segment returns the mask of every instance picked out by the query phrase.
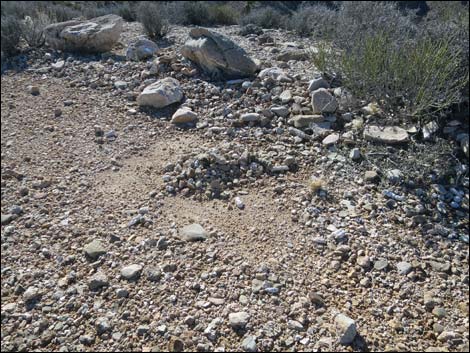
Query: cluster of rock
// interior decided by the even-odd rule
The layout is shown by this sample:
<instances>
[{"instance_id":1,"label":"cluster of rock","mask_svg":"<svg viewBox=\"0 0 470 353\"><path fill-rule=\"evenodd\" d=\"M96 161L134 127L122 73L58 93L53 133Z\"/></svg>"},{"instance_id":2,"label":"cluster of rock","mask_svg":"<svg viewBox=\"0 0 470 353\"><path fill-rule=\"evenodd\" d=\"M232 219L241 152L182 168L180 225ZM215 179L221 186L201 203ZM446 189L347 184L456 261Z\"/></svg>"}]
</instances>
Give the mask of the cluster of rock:
<instances>
[{"instance_id":1,"label":"cluster of rock","mask_svg":"<svg viewBox=\"0 0 470 353\"><path fill-rule=\"evenodd\" d=\"M234 190L263 176L288 172L296 169L296 159L292 156L287 156L277 164L268 152L253 153L248 151L243 145L232 143L225 143L219 147L208 150L203 149L181 157L176 163L171 163L165 166L163 178L166 184L165 189L168 194L180 193L185 196L196 194L210 199L214 198L229 199Z\"/></svg>"}]
</instances>

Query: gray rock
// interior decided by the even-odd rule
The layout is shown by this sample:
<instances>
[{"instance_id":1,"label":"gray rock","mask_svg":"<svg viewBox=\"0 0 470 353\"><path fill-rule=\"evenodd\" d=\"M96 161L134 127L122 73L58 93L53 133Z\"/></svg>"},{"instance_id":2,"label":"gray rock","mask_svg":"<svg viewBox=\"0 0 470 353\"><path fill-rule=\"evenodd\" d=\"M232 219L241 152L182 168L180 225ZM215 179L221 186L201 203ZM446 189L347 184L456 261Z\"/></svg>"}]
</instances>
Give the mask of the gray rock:
<instances>
[{"instance_id":1,"label":"gray rock","mask_svg":"<svg viewBox=\"0 0 470 353\"><path fill-rule=\"evenodd\" d=\"M444 318L446 315L447 314L445 309L441 307L436 307L432 310L432 314L438 318Z\"/></svg>"},{"instance_id":2,"label":"gray rock","mask_svg":"<svg viewBox=\"0 0 470 353\"><path fill-rule=\"evenodd\" d=\"M207 233L201 225L197 224L192 224L182 228L179 233L180 237L185 241L190 242L188 241L193 241L206 240L207 238Z\"/></svg>"},{"instance_id":3,"label":"gray rock","mask_svg":"<svg viewBox=\"0 0 470 353\"><path fill-rule=\"evenodd\" d=\"M383 260L378 260L374 262L374 269L380 271L386 269L388 266L388 262L389 261L381 259Z\"/></svg>"},{"instance_id":4,"label":"gray rock","mask_svg":"<svg viewBox=\"0 0 470 353\"><path fill-rule=\"evenodd\" d=\"M331 134L329 135L323 139L322 144L326 146L334 145L335 144L339 141L340 137L339 134Z\"/></svg>"},{"instance_id":5,"label":"gray rock","mask_svg":"<svg viewBox=\"0 0 470 353\"><path fill-rule=\"evenodd\" d=\"M324 79L320 77L312 80L309 82L309 86L308 88L309 92L311 92L315 91L320 88L326 88L326 89L330 88L330 86L328 82Z\"/></svg>"},{"instance_id":6,"label":"gray rock","mask_svg":"<svg viewBox=\"0 0 470 353\"><path fill-rule=\"evenodd\" d=\"M304 331L304 327L300 322L293 320L289 320L287 324L289 328L295 331Z\"/></svg>"},{"instance_id":7,"label":"gray rock","mask_svg":"<svg viewBox=\"0 0 470 353\"><path fill-rule=\"evenodd\" d=\"M199 119L198 118L197 114L189 109L189 108L184 107L179 109L173 114L171 121L171 123L176 124L191 123L195 122Z\"/></svg>"},{"instance_id":8,"label":"gray rock","mask_svg":"<svg viewBox=\"0 0 470 353\"><path fill-rule=\"evenodd\" d=\"M158 48L157 44L146 38L142 36L131 41L126 51L126 57L128 60L139 61L149 58L156 54L159 48Z\"/></svg>"},{"instance_id":9,"label":"gray rock","mask_svg":"<svg viewBox=\"0 0 470 353\"><path fill-rule=\"evenodd\" d=\"M367 182L375 182L379 180L380 179L378 173L376 171L370 170L372 171L366 171L364 178Z\"/></svg>"},{"instance_id":10,"label":"gray rock","mask_svg":"<svg viewBox=\"0 0 470 353\"><path fill-rule=\"evenodd\" d=\"M74 20L52 24L46 27L44 31L47 44L53 48L58 50L69 51L98 52L105 52L111 50L117 42L123 29L123 19L119 16L110 14L84 21Z\"/></svg>"},{"instance_id":11,"label":"gray rock","mask_svg":"<svg viewBox=\"0 0 470 353\"><path fill-rule=\"evenodd\" d=\"M100 317L96 320L95 325L95 327L98 335L100 335L107 332L111 330L111 326L108 319L105 317Z\"/></svg>"},{"instance_id":12,"label":"gray rock","mask_svg":"<svg viewBox=\"0 0 470 353\"><path fill-rule=\"evenodd\" d=\"M334 113L338 107L338 103L335 97L329 93L327 89L322 88L315 90L312 94L312 106L314 114L325 113Z\"/></svg>"},{"instance_id":13,"label":"gray rock","mask_svg":"<svg viewBox=\"0 0 470 353\"><path fill-rule=\"evenodd\" d=\"M121 269L121 277L126 278L124 279L131 280L138 279L140 276L141 272L143 268L141 265L136 264L132 264Z\"/></svg>"},{"instance_id":14,"label":"gray rock","mask_svg":"<svg viewBox=\"0 0 470 353\"><path fill-rule=\"evenodd\" d=\"M292 92L290 90L286 90L282 92L279 97L281 100L282 104L284 104L289 103L292 99Z\"/></svg>"},{"instance_id":15,"label":"gray rock","mask_svg":"<svg viewBox=\"0 0 470 353\"><path fill-rule=\"evenodd\" d=\"M412 268L412 266L410 263L403 261L398 263L397 262L396 268L397 266L398 273L402 275L406 275L411 272Z\"/></svg>"},{"instance_id":16,"label":"gray rock","mask_svg":"<svg viewBox=\"0 0 470 353\"><path fill-rule=\"evenodd\" d=\"M175 78L168 77L151 84L144 89L142 93L138 96L137 101L140 106L150 106L156 108L162 108L171 104L179 102L183 99L183 92L178 81Z\"/></svg>"},{"instance_id":17,"label":"gray rock","mask_svg":"<svg viewBox=\"0 0 470 353\"><path fill-rule=\"evenodd\" d=\"M277 116L286 117L289 115L289 110L287 107L283 106L278 106L280 107L273 107L270 109L273 113L277 115Z\"/></svg>"},{"instance_id":18,"label":"gray rock","mask_svg":"<svg viewBox=\"0 0 470 353\"><path fill-rule=\"evenodd\" d=\"M10 222L16 218L16 215L12 214L1 214L1 225L6 225L10 223Z\"/></svg>"},{"instance_id":19,"label":"gray rock","mask_svg":"<svg viewBox=\"0 0 470 353\"><path fill-rule=\"evenodd\" d=\"M350 153L350 157L353 161L357 161L361 159L361 153L359 148L353 148Z\"/></svg>"},{"instance_id":20,"label":"gray rock","mask_svg":"<svg viewBox=\"0 0 470 353\"><path fill-rule=\"evenodd\" d=\"M37 300L41 297L42 294L41 293L39 289L33 286L29 287L28 287L26 291L23 294L23 300L27 303Z\"/></svg>"},{"instance_id":21,"label":"gray rock","mask_svg":"<svg viewBox=\"0 0 470 353\"><path fill-rule=\"evenodd\" d=\"M196 63L207 73L213 77L238 78L250 76L254 74L257 69L257 65L247 54L244 50L228 38L222 35L204 28L192 28L189 34L190 38L184 45L181 50L182 55L186 58Z\"/></svg>"},{"instance_id":22,"label":"gray rock","mask_svg":"<svg viewBox=\"0 0 470 353\"><path fill-rule=\"evenodd\" d=\"M251 122L257 122L261 120L261 115L257 113L245 113L247 114L242 114L240 118L241 120L242 121L246 123Z\"/></svg>"},{"instance_id":23,"label":"gray rock","mask_svg":"<svg viewBox=\"0 0 470 353\"><path fill-rule=\"evenodd\" d=\"M373 141L388 144L397 144L401 143L408 142L409 138L407 131L399 127L394 126L382 127L371 125L364 127L364 138L369 141Z\"/></svg>"},{"instance_id":24,"label":"gray rock","mask_svg":"<svg viewBox=\"0 0 470 353\"><path fill-rule=\"evenodd\" d=\"M279 61L281 61L285 62L293 60L294 61L304 61L308 59L308 53L302 50L290 50L282 53L278 55L276 59Z\"/></svg>"},{"instance_id":25,"label":"gray rock","mask_svg":"<svg viewBox=\"0 0 470 353\"><path fill-rule=\"evenodd\" d=\"M137 330L137 334L140 336L142 336L146 334L150 331L150 327L147 325L142 325L138 326Z\"/></svg>"},{"instance_id":26,"label":"gray rock","mask_svg":"<svg viewBox=\"0 0 470 353\"><path fill-rule=\"evenodd\" d=\"M250 335L246 336L242 342L241 348L245 351L248 352L255 352L257 351L256 338L253 336Z\"/></svg>"},{"instance_id":27,"label":"gray rock","mask_svg":"<svg viewBox=\"0 0 470 353\"><path fill-rule=\"evenodd\" d=\"M422 131L424 140L429 140L432 136L434 134L439 130L439 124L435 121L430 121L429 123L425 124Z\"/></svg>"},{"instance_id":28,"label":"gray rock","mask_svg":"<svg viewBox=\"0 0 470 353\"><path fill-rule=\"evenodd\" d=\"M246 312L237 312L235 313L230 313L229 316L229 322L230 326L234 329L244 329L248 322L250 318L250 315Z\"/></svg>"},{"instance_id":29,"label":"gray rock","mask_svg":"<svg viewBox=\"0 0 470 353\"><path fill-rule=\"evenodd\" d=\"M293 124L296 128L305 128L309 127L314 123L320 123L324 121L324 119L322 115L298 115L293 117L293 118L289 120L289 123Z\"/></svg>"},{"instance_id":30,"label":"gray rock","mask_svg":"<svg viewBox=\"0 0 470 353\"><path fill-rule=\"evenodd\" d=\"M340 344L347 345L351 344L356 336L357 332L355 321L343 314L339 314L335 316L335 324L339 338Z\"/></svg>"},{"instance_id":31,"label":"gray rock","mask_svg":"<svg viewBox=\"0 0 470 353\"><path fill-rule=\"evenodd\" d=\"M83 249L86 255L89 257L94 260L98 259L100 255L106 254L106 250L100 241L96 239L91 242L85 245Z\"/></svg>"},{"instance_id":32,"label":"gray rock","mask_svg":"<svg viewBox=\"0 0 470 353\"><path fill-rule=\"evenodd\" d=\"M102 272L97 272L92 276L88 282L89 289L93 291L95 291L101 289L101 288L109 285L109 282L107 276Z\"/></svg>"},{"instance_id":33,"label":"gray rock","mask_svg":"<svg viewBox=\"0 0 470 353\"><path fill-rule=\"evenodd\" d=\"M398 169L394 169L386 172L386 176L389 182L393 184L398 184L402 182L403 178L403 173Z\"/></svg>"}]
</instances>

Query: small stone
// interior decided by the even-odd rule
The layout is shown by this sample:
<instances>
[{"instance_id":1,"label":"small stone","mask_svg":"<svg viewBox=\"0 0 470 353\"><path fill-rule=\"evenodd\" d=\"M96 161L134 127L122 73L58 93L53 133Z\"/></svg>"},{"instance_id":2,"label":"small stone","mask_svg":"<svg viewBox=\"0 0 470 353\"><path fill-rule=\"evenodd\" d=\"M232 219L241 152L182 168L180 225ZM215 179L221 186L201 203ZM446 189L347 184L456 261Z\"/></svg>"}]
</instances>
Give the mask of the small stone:
<instances>
[{"instance_id":1,"label":"small stone","mask_svg":"<svg viewBox=\"0 0 470 353\"><path fill-rule=\"evenodd\" d=\"M140 336L142 336L146 334L150 331L150 327L147 325L142 325L138 326L137 330L137 334Z\"/></svg>"},{"instance_id":2,"label":"small stone","mask_svg":"<svg viewBox=\"0 0 470 353\"><path fill-rule=\"evenodd\" d=\"M330 86L328 82L324 79L320 77L321 78L317 78L310 81L309 84L308 88L309 92L311 92L315 91L320 88L326 88L326 89L330 88Z\"/></svg>"},{"instance_id":3,"label":"small stone","mask_svg":"<svg viewBox=\"0 0 470 353\"><path fill-rule=\"evenodd\" d=\"M237 313L233 313L229 314L229 322L230 326L234 329L244 329L248 322L250 318L250 315L246 312L235 312Z\"/></svg>"},{"instance_id":4,"label":"small stone","mask_svg":"<svg viewBox=\"0 0 470 353\"><path fill-rule=\"evenodd\" d=\"M299 322L294 320L289 320L287 324L289 328L295 331L303 331L304 329L303 325Z\"/></svg>"},{"instance_id":5,"label":"small stone","mask_svg":"<svg viewBox=\"0 0 470 353\"><path fill-rule=\"evenodd\" d=\"M335 97L330 94L327 89L323 88L319 88L312 93L312 106L314 114L323 113L334 113L338 107L338 103Z\"/></svg>"},{"instance_id":6,"label":"small stone","mask_svg":"<svg viewBox=\"0 0 470 353\"><path fill-rule=\"evenodd\" d=\"M257 122L261 120L261 115L257 113L247 113L242 115L241 114L240 120L241 118L241 121L246 123L253 122Z\"/></svg>"},{"instance_id":7,"label":"small stone","mask_svg":"<svg viewBox=\"0 0 470 353\"><path fill-rule=\"evenodd\" d=\"M367 182L375 182L379 180L380 180L378 173L376 171L370 170L371 171L366 171L364 178Z\"/></svg>"},{"instance_id":8,"label":"small stone","mask_svg":"<svg viewBox=\"0 0 470 353\"><path fill-rule=\"evenodd\" d=\"M143 268L141 265L136 264L132 264L121 269L121 277L126 278L124 279L131 280L138 279Z\"/></svg>"},{"instance_id":9,"label":"small stone","mask_svg":"<svg viewBox=\"0 0 470 353\"><path fill-rule=\"evenodd\" d=\"M347 345L351 344L356 336L357 332L355 321L343 314L339 314L335 316L335 324L339 338L340 344Z\"/></svg>"},{"instance_id":10,"label":"small stone","mask_svg":"<svg viewBox=\"0 0 470 353\"><path fill-rule=\"evenodd\" d=\"M31 302L37 300L41 297L41 293L37 287L31 286L32 287L28 287L27 289L23 294L23 299L26 303Z\"/></svg>"},{"instance_id":11,"label":"small stone","mask_svg":"<svg viewBox=\"0 0 470 353\"><path fill-rule=\"evenodd\" d=\"M192 123L197 121L198 119L198 115L194 112L188 108L179 108L173 115L171 121L171 123L175 124L179 124Z\"/></svg>"},{"instance_id":12,"label":"small stone","mask_svg":"<svg viewBox=\"0 0 470 353\"><path fill-rule=\"evenodd\" d=\"M197 224L193 224L186 226L180 230L180 236L183 240L188 242L193 241L206 240L207 238L207 233L201 225Z\"/></svg>"},{"instance_id":13,"label":"small stone","mask_svg":"<svg viewBox=\"0 0 470 353\"><path fill-rule=\"evenodd\" d=\"M395 169L387 171L386 176L388 180L391 184L400 184L403 179L403 173L398 169Z\"/></svg>"},{"instance_id":14,"label":"small stone","mask_svg":"<svg viewBox=\"0 0 470 353\"><path fill-rule=\"evenodd\" d=\"M183 352L184 348L184 342L178 338L176 337L171 337L169 342L168 345L168 351L171 352Z\"/></svg>"},{"instance_id":15,"label":"small stone","mask_svg":"<svg viewBox=\"0 0 470 353\"><path fill-rule=\"evenodd\" d=\"M338 142L340 137L339 134L331 134L329 135L323 139L322 144L326 146L334 145L335 144Z\"/></svg>"},{"instance_id":16,"label":"small stone","mask_svg":"<svg viewBox=\"0 0 470 353\"><path fill-rule=\"evenodd\" d=\"M30 86L28 86L28 90L30 94L35 95L35 96L40 94L40 91L38 86L32 85Z\"/></svg>"},{"instance_id":17,"label":"small stone","mask_svg":"<svg viewBox=\"0 0 470 353\"><path fill-rule=\"evenodd\" d=\"M384 127L369 125L364 130L364 138L369 141L373 141L388 144L397 144L401 143L408 142L409 139L407 131L399 127L393 126Z\"/></svg>"},{"instance_id":18,"label":"small stone","mask_svg":"<svg viewBox=\"0 0 470 353\"><path fill-rule=\"evenodd\" d=\"M109 282L107 276L103 273L101 272L97 272L92 276L88 282L89 289L93 291L97 290L101 288L109 285Z\"/></svg>"},{"instance_id":19,"label":"small stone","mask_svg":"<svg viewBox=\"0 0 470 353\"><path fill-rule=\"evenodd\" d=\"M292 99L292 92L290 90L286 90L282 92L279 97L280 98L282 103L284 104L289 103Z\"/></svg>"},{"instance_id":20,"label":"small stone","mask_svg":"<svg viewBox=\"0 0 470 353\"><path fill-rule=\"evenodd\" d=\"M83 250L87 256L94 260L98 259L101 255L106 254L106 250L100 241L96 239L84 246Z\"/></svg>"},{"instance_id":21,"label":"small stone","mask_svg":"<svg viewBox=\"0 0 470 353\"><path fill-rule=\"evenodd\" d=\"M17 217L13 214L1 214L1 225L6 225L10 223L10 222L16 218Z\"/></svg>"},{"instance_id":22,"label":"small stone","mask_svg":"<svg viewBox=\"0 0 470 353\"><path fill-rule=\"evenodd\" d=\"M256 338L253 336L249 335L242 341L242 345L241 346L244 351L249 352L255 352L257 351Z\"/></svg>"},{"instance_id":23,"label":"small stone","mask_svg":"<svg viewBox=\"0 0 470 353\"><path fill-rule=\"evenodd\" d=\"M387 268L388 266L388 261L386 260L378 260L374 262L374 269L378 271L381 271Z\"/></svg>"},{"instance_id":24,"label":"small stone","mask_svg":"<svg viewBox=\"0 0 470 353\"><path fill-rule=\"evenodd\" d=\"M438 318L444 318L446 315L446 310L444 308L440 307L435 307L432 311L433 315L437 317Z\"/></svg>"},{"instance_id":25,"label":"small stone","mask_svg":"<svg viewBox=\"0 0 470 353\"><path fill-rule=\"evenodd\" d=\"M361 153L359 148L353 148L350 153L350 159L354 161L357 161L361 159Z\"/></svg>"},{"instance_id":26,"label":"small stone","mask_svg":"<svg viewBox=\"0 0 470 353\"><path fill-rule=\"evenodd\" d=\"M399 262L396 266L399 274L404 275L406 275L411 272L412 268L412 266L410 263L406 262L402 261L404 262Z\"/></svg>"},{"instance_id":27,"label":"small stone","mask_svg":"<svg viewBox=\"0 0 470 353\"><path fill-rule=\"evenodd\" d=\"M97 319L95 323L95 327L98 334L99 335L111 330L111 326L108 319L105 317L101 317Z\"/></svg>"}]
</instances>

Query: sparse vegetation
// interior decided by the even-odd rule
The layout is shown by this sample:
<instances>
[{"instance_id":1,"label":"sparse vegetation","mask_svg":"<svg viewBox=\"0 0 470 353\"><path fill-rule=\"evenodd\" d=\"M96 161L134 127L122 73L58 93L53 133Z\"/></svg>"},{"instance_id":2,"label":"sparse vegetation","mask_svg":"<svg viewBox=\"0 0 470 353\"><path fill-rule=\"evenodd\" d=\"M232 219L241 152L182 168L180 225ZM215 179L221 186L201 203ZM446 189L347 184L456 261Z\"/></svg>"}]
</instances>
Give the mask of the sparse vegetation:
<instances>
[{"instance_id":1,"label":"sparse vegetation","mask_svg":"<svg viewBox=\"0 0 470 353\"><path fill-rule=\"evenodd\" d=\"M156 2L141 2L138 6L136 12L138 21L141 22L147 34L152 38L161 38L165 36L169 30L169 22L168 22L165 10L161 5Z\"/></svg>"}]
</instances>

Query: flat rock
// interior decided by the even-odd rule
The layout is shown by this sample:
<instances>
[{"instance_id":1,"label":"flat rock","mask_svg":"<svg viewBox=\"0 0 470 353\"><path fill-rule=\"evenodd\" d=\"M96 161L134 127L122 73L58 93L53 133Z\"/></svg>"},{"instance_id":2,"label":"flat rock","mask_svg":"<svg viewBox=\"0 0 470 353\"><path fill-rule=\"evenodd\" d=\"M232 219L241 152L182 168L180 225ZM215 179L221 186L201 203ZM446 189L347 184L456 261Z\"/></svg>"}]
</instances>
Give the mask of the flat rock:
<instances>
[{"instance_id":1,"label":"flat rock","mask_svg":"<svg viewBox=\"0 0 470 353\"><path fill-rule=\"evenodd\" d=\"M396 268L397 266L398 273L402 275L406 275L411 272L412 268L412 266L410 263L403 261L398 263L397 262Z\"/></svg>"},{"instance_id":2,"label":"flat rock","mask_svg":"<svg viewBox=\"0 0 470 353\"><path fill-rule=\"evenodd\" d=\"M136 264L132 264L121 269L121 277L126 279L129 280L133 280L139 278L142 270L144 268L140 265Z\"/></svg>"},{"instance_id":3,"label":"flat rock","mask_svg":"<svg viewBox=\"0 0 470 353\"><path fill-rule=\"evenodd\" d=\"M364 128L364 138L369 141L373 141L388 144L398 144L408 142L409 138L407 131L399 127L395 126L380 127L380 126L369 125Z\"/></svg>"},{"instance_id":4,"label":"flat rock","mask_svg":"<svg viewBox=\"0 0 470 353\"><path fill-rule=\"evenodd\" d=\"M326 89L330 88L330 86L328 82L325 79L321 78L317 78L310 81L309 84L308 88L309 92L311 92L315 91L320 88L326 88Z\"/></svg>"},{"instance_id":5,"label":"flat rock","mask_svg":"<svg viewBox=\"0 0 470 353\"><path fill-rule=\"evenodd\" d=\"M107 276L102 272L97 272L89 279L88 283L89 289L94 291L109 285L109 282Z\"/></svg>"},{"instance_id":6,"label":"flat rock","mask_svg":"<svg viewBox=\"0 0 470 353\"><path fill-rule=\"evenodd\" d=\"M197 224L192 224L182 228L179 233L179 234L182 239L183 240L188 242L193 241L207 240L207 233L201 225Z\"/></svg>"},{"instance_id":7,"label":"flat rock","mask_svg":"<svg viewBox=\"0 0 470 353\"><path fill-rule=\"evenodd\" d=\"M95 239L91 242L85 245L83 249L86 255L92 259L95 260L99 258L99 256L100 256L106 253L106 250L100 241Z\"/></svg>"},{"instance_id":8,"label":"flat rock","mask_svg":"<svg viewBox=\"0 0 470 353\"><path fill-rule=\"evenodd\" d=\"M290 122L297 128L305 128L310 127L312 123L320 123L324 121L324 119L322 115L297 115L290 119Z\"/></svg>"},{"instance_id":9,"label":"flat rock","mask_svg":"<svg viewBox=\"0 0 470 353\"><path fill-rule=\"evenodd\" d=\"M98 52L106 52L112 49L119 39L123 28L123 19L119 16L110 14L84 21L78 20L72 20L64 22L56 23L50 25L45 28L44 32L47 44L53 48L58 50L69 51Z\"/></svg>"},{"instance_id":10,"label":"flat rock","mask_svg":"<svg viewBox=\"0 0 470 353\"><path fill-rule=\"evenodd\" d=\"M326 146L334 145L335 144L339 141L340 137L339 134L331 134L329 135L323 139L322 144Z\"/></svg>"}]
</instances>

